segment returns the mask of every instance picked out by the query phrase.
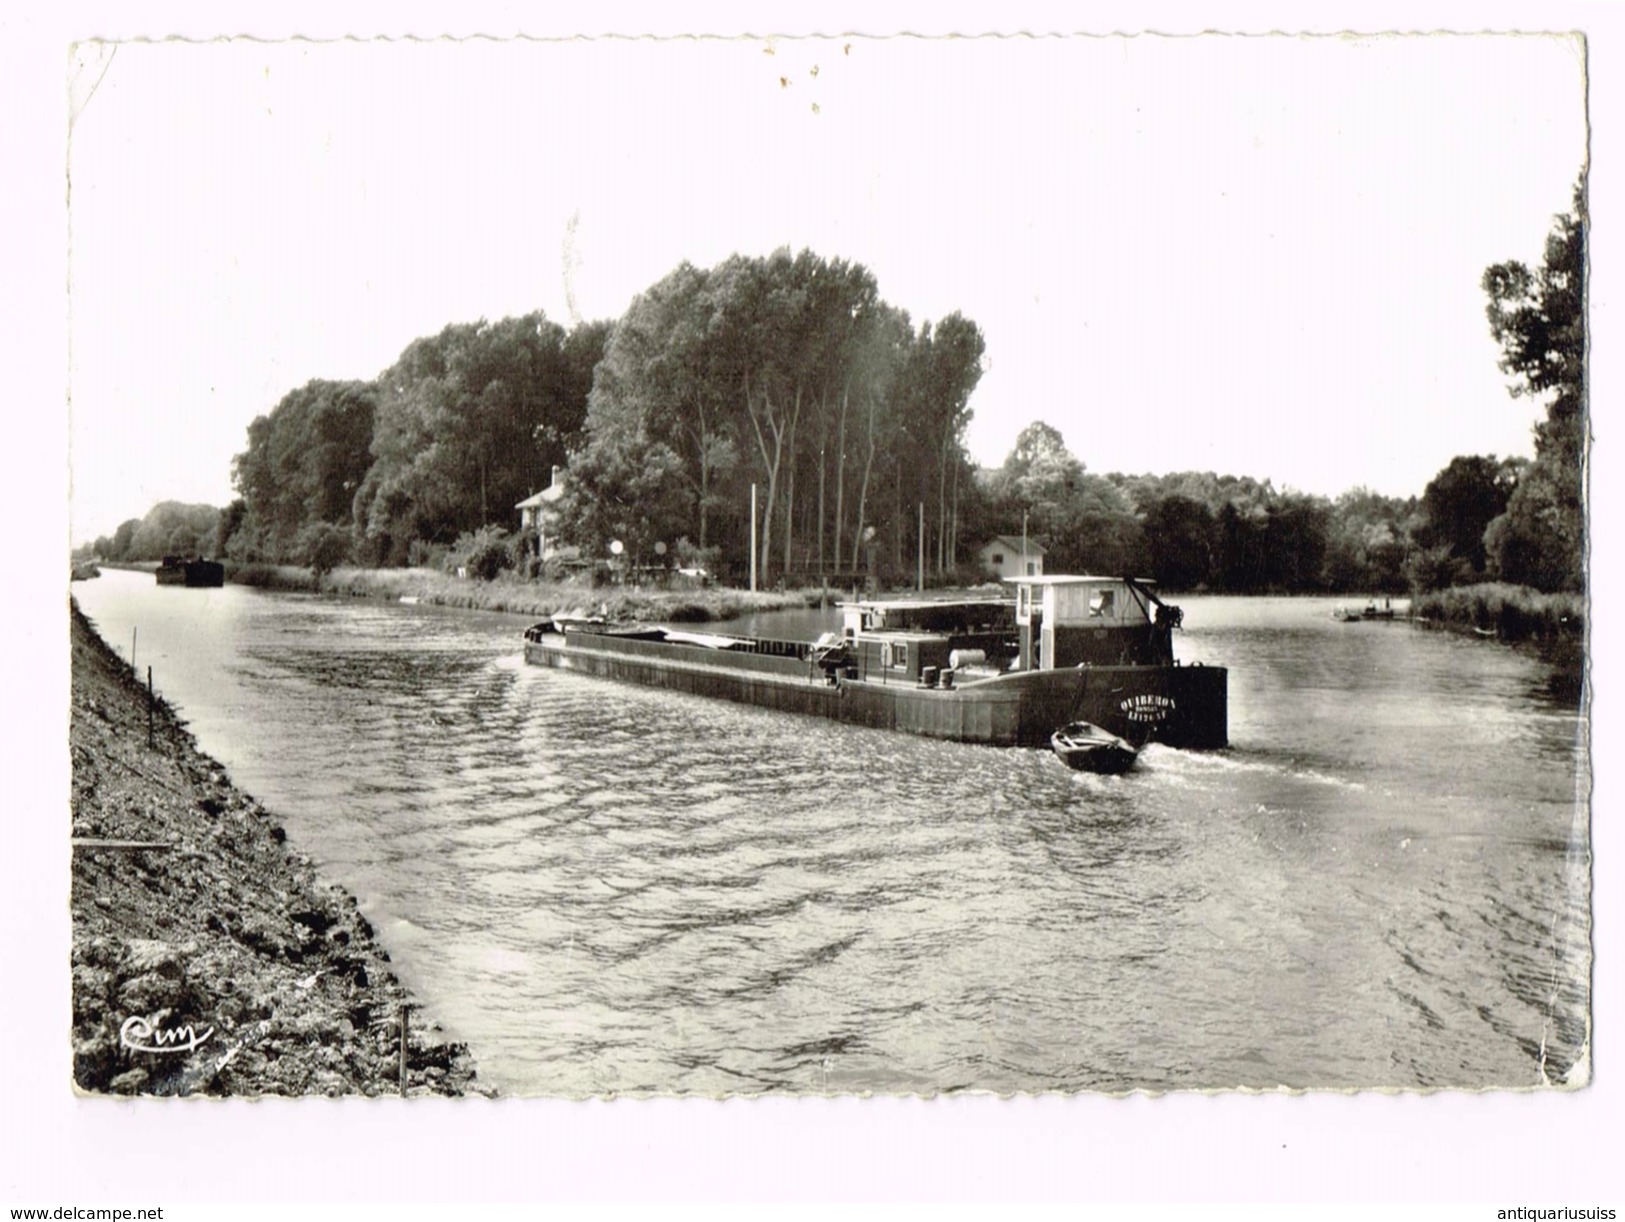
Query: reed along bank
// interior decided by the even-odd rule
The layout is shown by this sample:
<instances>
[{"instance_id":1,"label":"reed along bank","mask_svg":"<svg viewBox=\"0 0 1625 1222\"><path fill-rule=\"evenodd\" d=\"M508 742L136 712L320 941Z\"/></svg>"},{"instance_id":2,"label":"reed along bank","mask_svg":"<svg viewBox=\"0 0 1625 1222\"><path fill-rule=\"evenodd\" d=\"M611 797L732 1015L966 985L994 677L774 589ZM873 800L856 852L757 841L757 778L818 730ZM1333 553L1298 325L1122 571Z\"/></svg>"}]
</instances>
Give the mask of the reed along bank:
<instances>
[{"instance_id":1,"label":"reed along bank","mask_svg":"<svg viewBox=\"0 0 1625 1222\"><path fill-rule=\"evenodd\" d=\"M1496 582L1448 588L1417 595L1413 602L1413 613L1418 619L1456 629L1471 629L1509 641L1582 639L1585 631L1585 597L1578 593L1543 593L1527 587Z\"/></svg>"},{"instance_id":2,"label":"reed along bank","mask_svg":"<svg viewBox=\"0 0 1625 1222\"><path fill-rule=\"evenodd\" d=\"M352 896L322 881L264 806L233 785L221 765L201 752L182 721L160 697L152 702L138 674L109 648L75 603L71 607L72 1012L73 1076L79 1090L90 1093L221 1096L395 1094L400 1090L400 1014L410 1001ZM408 1021L407 1093L459 1095L476 1091L475 1072L466 1049Z\"/></svg>"}]
</instances>

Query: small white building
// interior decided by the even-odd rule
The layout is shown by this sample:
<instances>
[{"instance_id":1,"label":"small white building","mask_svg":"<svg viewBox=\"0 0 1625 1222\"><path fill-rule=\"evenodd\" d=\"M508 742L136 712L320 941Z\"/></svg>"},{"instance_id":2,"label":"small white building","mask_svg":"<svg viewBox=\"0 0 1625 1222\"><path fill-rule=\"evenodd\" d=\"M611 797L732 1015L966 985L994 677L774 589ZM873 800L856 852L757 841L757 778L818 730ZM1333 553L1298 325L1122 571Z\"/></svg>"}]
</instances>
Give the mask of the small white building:
<instances>
[{"instance_id":1,"label":"small white building","mask_svg":"<svg viewBox=\"0 0 1625 1222\"><path fill-rule=\"evenodd\" d=\"M561 479L561 469L554 464L549 487L514 505L521 515L521 533L533 536L535 540L534 556L545 559L550 549L549 536L557 531L558 503L564 492L564 485ZM556 538L551 546L556 546Z\"/></svg>"},{"instance_id":2,"label":"small white building","mask_svg":"<svg viewBox=\"0 0 1625 1222\"><path fill-rule=\"evenodd\" d=\"M1000 579L1036 576L1042 576L1045 549L1033 539L1001 535L994 538L980 548L978 554L983 569Z\"/></svg>"}]
</instances>

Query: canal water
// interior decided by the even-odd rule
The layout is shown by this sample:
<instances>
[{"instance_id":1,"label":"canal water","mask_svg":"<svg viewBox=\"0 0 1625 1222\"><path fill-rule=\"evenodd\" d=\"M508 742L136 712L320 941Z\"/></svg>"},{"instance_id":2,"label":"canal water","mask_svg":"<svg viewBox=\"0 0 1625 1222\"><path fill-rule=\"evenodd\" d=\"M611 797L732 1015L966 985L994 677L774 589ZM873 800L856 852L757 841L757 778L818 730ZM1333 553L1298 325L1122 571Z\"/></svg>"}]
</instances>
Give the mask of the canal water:
<instances>
[{"instance_id":1,"label":"canal water","mask_svg":"<svg viewBox=\"0 0 1625 1222\"><path fill-rule=\"evenodd\" d=\"M292 840L356 895L429 1015L472 1046L484 1081L510 1094L1157 1090L1205 1088L1527 1087L1582 1081L1589 1074L1589 861L1585 735L1573 685L1538 655L1397 623L1334 623L1331 600L1186 598L1180 657L1230 666L1232 749L1204 755L1149 746L1133 774L1109 779L1070 772L1048 753L939 743L526 666L516 617L258 591L158 588L148 575L110 571L73 589L110 644L153 675L208 750L285 822Z\"/></svg>"}]
</instances>

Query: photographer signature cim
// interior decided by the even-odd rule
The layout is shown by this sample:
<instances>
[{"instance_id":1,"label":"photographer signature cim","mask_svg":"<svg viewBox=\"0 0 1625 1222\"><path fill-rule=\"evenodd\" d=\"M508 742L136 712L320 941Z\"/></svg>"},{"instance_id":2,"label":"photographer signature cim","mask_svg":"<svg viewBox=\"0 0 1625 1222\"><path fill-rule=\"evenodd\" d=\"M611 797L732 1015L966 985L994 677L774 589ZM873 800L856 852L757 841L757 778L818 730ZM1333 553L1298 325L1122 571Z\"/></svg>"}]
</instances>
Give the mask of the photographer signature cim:
<instances>
[{"instance_id":1,"label":"photographer signature cim","mask_svg":"<svg viewBox=\"0 0 1625 1222\"><path fill-rule=\"evenodd\" d=\"M157 1054L187 1053L195 1050L212 1036L214 1029L212 1025L199 1032L189 1023L171 1027L155 1024L140 1016L132 1016L124 1021L120 1028L119 1039L121 1045L133 1051Z\"/></svg>"}]
</instances>

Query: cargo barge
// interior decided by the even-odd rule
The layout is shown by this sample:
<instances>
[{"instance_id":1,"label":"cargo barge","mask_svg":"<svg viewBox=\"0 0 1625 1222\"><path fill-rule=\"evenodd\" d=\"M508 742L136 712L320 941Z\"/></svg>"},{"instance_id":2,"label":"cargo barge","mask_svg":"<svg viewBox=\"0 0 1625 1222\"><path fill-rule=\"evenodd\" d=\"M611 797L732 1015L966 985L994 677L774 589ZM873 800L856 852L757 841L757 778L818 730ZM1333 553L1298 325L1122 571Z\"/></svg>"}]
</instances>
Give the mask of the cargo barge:
<instances>
[{"instance_id":1,"label":"cargo barge","mask_svg":"<svg viewBox=\"0 0 1625 1222\"><path fill-rule=\"evenodd\" d=\"M224 564L199 558L189 560L180 556L165 556L155 571L156 584L165 585L180 585L193 588L223 587L225 576Z\"/></svg>"},{"instance_id":2,"label":"cargo barge","mask_svg":"<svg viewBox=\"0 0 1625 1222\"><path fill-rule=\"evenodd\" d=\"M953 599L862 600L842 604L843 630L806 643L686 631L673 627L544 622L525 631L526 662L627 682L948 740L1002 746L1046 747L1058 727L1085 720L1138 745L1150 740L1182 748L1218 749L1228 745L1226 669L1178 663L1171 639L1182 614L1156 597L1149 582L1130 578L1049 576L1012 579L1015 596L972 596Z\"/></svg>"}]
</instances>

